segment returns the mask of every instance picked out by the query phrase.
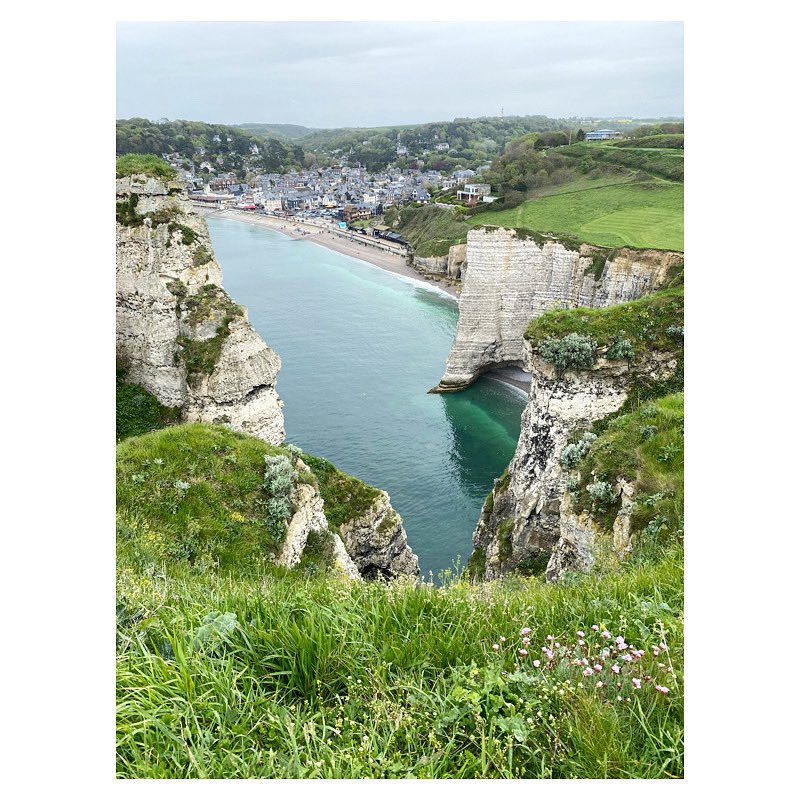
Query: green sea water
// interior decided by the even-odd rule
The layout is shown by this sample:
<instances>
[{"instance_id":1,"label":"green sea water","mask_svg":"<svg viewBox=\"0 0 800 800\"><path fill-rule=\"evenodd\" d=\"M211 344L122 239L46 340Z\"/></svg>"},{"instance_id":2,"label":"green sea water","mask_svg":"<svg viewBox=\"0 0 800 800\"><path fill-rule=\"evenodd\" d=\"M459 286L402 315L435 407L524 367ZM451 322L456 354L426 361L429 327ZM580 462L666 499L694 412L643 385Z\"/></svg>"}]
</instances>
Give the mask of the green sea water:
<instances>
[{"instance_id":1,"label":"green sea water","mask_svg":"<svg viewBox=\"0 0 800 800\"><path fill-rule=\"evenodd\" d=\"M471 539L484 499L508 463L517 444L524 394L495 380L482 379L461 394L427 395L442 375L458 318L456 301L439 292L305 240L293 240L277 232L233 219L207 218L214 249L223 270L225 288L235 301L247 307L250 322L283 360L276 387L284 405L287 440L390 494L393 505L402 516L412 549L419 556L422 575L435 574L459 561L463 567L471 551Z\"/></svg>"}]
</instances>

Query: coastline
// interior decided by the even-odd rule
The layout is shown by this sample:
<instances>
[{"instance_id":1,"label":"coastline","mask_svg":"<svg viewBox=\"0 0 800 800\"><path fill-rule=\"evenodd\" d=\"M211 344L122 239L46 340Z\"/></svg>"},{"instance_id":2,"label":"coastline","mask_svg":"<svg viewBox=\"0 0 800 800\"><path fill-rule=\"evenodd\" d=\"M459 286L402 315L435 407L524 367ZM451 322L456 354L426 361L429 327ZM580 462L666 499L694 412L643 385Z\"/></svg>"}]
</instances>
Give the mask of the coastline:
<instances>
[{"instance_id":1,"label":"coastline","mask_svg":"<svg viewBox=\"0 0 800 800\"><path fill-rule=\"evenodd\" d=\"M415 282L425 287L438 290L458 301L459 294L452 285L441 283L433 279L427 279L406 263L405 256L387 245L369 242L361 242L333 232L327 228L304 221L289 220L233 210L229 210L222 212L196 205L195 210L203 216L211 216L221 219L231 219L272 229L293 239L306 239L316 244L339 253L353 257L379 268Z\"/></svg>"},{"instance_id":2,"label":"coastline","mask_svg":"<svg viewBox=\"0 0 800 800\"><path fill-rule=\"evenodd\" d=\"M369 266L389 272L401 279L446 296L458 304L459 294L453 286L440 283L432 279L428 280L407 264L403 255L338 236L326 229L308 222L298 222L233 210L221 211L195 205L195 210L204 217L210 216L220 219L229 219L268 228L276 231L292 239L306 239L317 245L359 260ZM522 377L525 373L521 370L498 369L484 375L485 379L501 382L527 398L530 390L530 377L526 380Z\"/></svg>"}]
</instances>

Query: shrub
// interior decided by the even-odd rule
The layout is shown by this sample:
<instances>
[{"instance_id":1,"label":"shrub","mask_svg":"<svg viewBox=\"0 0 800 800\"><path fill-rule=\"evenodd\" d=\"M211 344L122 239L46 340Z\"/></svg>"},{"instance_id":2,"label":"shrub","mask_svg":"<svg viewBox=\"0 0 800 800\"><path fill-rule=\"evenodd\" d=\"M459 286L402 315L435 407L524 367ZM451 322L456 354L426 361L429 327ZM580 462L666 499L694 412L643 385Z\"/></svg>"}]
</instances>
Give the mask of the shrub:
<instances>
[{"instance_id":1,"label":"shrub","mask_svg":"<svg viewBox=\"0 0 800 800\"><path fill-rule=\"evenodd\" d=\"M604 481L596 481L586 487L594 506L601 509L613 504L616 499L616 495L611 485Z\"/></svg>"},{"instance_id":2,"label":"shrub","mask_svg":"<svg viewBox=\"0 0 800 800\"><path fill-rule=\"evenodd\" d=\"M620 338L615 340L606 353L606 358L610 360L617 361L625 360L629 361L634 358L635 352L632 344L628 339Z\"/></svg>"},{"instance_id":3,"label":"shrub","mask_svg":"<svg viewBox=\"0 0 800 800\"><path fill-rule=\"evenodd\" d=\"M559 374L569 369L587 369L592 367L595 362L594 352L597 346L596 342L593 338L572 332L560 338L548 337L539 344L539 354L546 361L554 366Z\"/></svg>"},{"instance_id":4,"label":"shrub","mask_svg":"<svg viewBox=\"0 0 800 800\"><path fill-rule=\"evenodd\" d=\"M267 515L267 524L275 531L281 531L291 514L291 495L296 479L296 474L289 459L283 455L272 456L266 455L264 459L266 464L263 486L270 496L266 503Z\"/></svg>"},{"instance_id":5,"label":"shrub","mask_svg":"<svg viewBox=\"0 0 800 800\"><path fill-rule=\"evenodd\" d=\"M597 436L590 432L586 432L578 442L568 444L561 453L560 460L562 467L569 470L574 469L580 461L590 449L592 443L596 440Z\"/></svg>"}]
</instances>

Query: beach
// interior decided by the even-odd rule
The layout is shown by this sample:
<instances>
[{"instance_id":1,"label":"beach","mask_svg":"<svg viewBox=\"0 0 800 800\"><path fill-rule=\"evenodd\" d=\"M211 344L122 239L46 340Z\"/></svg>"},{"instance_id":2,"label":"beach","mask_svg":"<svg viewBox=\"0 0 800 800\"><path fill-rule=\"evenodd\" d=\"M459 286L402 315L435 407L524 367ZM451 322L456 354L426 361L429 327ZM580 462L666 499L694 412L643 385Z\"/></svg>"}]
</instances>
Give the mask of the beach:
<instances>
[{"instance_id":1,"label":"beach","mask_svg":"<svg viewBox=\"0 0 800 800\"><path fill-rule=\"evenodd\" d=\"M195 209L205 216L232 219L269 228L295 239L307 239L319 245L335 251L367 262L377 267L423 284L431 285L457 300L458 292L453 285L423 275L407 264L405 253L399 247L386 243L372 240L365 235L362 242L355 234L335 231L326 226L318 225L304 220L286 219L232 209L221 211L195 204Z\"/></svg>"}]
</instances>

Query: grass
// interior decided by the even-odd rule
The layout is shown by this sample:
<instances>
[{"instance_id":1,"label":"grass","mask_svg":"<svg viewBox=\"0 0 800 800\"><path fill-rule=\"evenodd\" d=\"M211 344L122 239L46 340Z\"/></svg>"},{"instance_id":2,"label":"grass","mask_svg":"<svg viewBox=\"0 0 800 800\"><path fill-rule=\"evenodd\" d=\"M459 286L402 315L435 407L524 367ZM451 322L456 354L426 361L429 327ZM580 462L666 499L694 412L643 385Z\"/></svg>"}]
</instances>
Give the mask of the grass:
<instances>
[{"instance_id":1,"label":"grass","mask_svg":"<svg viewBox=\"0 0 800 800\"><path fill-rule=\"evenodd\" d=\"M609 422L579 464L580 480L574 492L577 509L591 510L591 501L585 488L596 479L613 484L621 477L636 484L637 503L631 516L631 530L637 534L633 541L635 554L652 557L653 550L683 537L684 490L683 485L684 420L684 396L682 392L656 399L640 407L637 411L617 417ZM619 508L617 501L613 506L594 516L609 530Z\"/></svg>"},{"instance_id":2,"label":"grass","mask_svg":"<svg viewBox=\"0 0 800 800\"><path fill-rule=\"evenodd\" d=\"M177 174L175 169L158 156L154 155L126 154L116 158L116 177L120 178L138 174L170 180L176 178Z\"/></svg>"},{"instance_id":3,"label":"grass","mask_svg":"<svg viewBox=\"0 0 800 800\"><path fill-rule=\"evenodd\" d=\"M476 215L471 221L473 225L498 225L513 228L525 228L541 232L574 237L591 244L608 247L624 246L683 251L683 186L675 183L648 181L594 187L571 192L563 192L524 202L516 208L495 212L490 211Z\"/></svg>"},{"instance_id":4,"label":"grass","mask_svg":"<svg viewBox=\"0 0 800 800\"><path fill-rule=\"evenodd\" d=\"M318 487L325 504L325 514L332 531L337 531L341 525L364 515L369 509L380 494L379 490L366 484L354 477L340 471L332 464L325 459L303 453L301 457L312 471L318 483Z\"/></svg>"},{"instance_id":5,"label":"grass","mask_svg":"<svg viewBox=\"0 0 800 800\"><path fill-rule=\"evenodd\" d=\"M284 450L250 436L235 433L224 427L196 423L176 426L126 440L117 445L117 502L120 552L145 569L154 569L165 560L191 564L213 565L243 573L269 563L280 547L283 537L275 534L266 523L265 504L268 496L263 488L265 455L286 454Z\"/></svg>"},{"instance_id":6,"label":"grass","mask_svg":"<svg viewBox=\"0 0 800 800\"><path fill-rule=\"evenodd\" d=\"M117 776L129 778L551 778L661 778L683 776L682 639L682 551L675 549L657 564L638 564L611 576L585 576L561 585L545 585L540 579L514 577L475 587L460 581L441 588L398 581L390 585L308 577L276 570L236 579L169 566L162 575L144 576L122 558L118 572L117 639ZM531 627L531 649L536 654L549 634L566 643L595 623L648 651L642 666L650 679L669 683L670 695L662 696L647 682L637 691L626 681L617 702L617 688L598 691L570 666L539 670L515 655L521 625ZM668 645L672 676L657 666L648 649L664 640ZM498 656L490 648L502 635L510 639Z\"/></svg>"},{"instance_id":7,"label":"grass","mask_svg":"<svg viewBox=\"0 0 800 800\"><path fill-rule=\"evenodd\" d=\"M426 205L421 207L407 206L401 209L391 208L385 214L385 223L397 231L414 246L416 256L425 257L446 256L452 245L466 242L469 224L454 211L432 205Z\"/></svg>"},{"instance_id":8,"label":"grass","mask_svg":"<svg viewBox=\"0 0 800 800\"><path fill-rule=\"evenodd\" d=\"M655 350L672 351L683 347L684 304L684 290L682 286L651 294L637 300L602 308L553 309L532 320L525 332L524 337L536 345L548 338L561 338L570 333L576 333L593 338L600 347L610 346L619 337L629 341L638 355Z\"/></svg>"},{"instance_id":9,"label":"grass","mask_svg":"<svg viewBox=\"0 0 800 800\"><path fill-rule=\"evenodd\" d=\"M116 437L117 441L133 436L137 436L179 422L182 410L164 406L151 394L138 385L125 382L125 369L117 369L116 384Z\"/></svg>"}]
</instances>

